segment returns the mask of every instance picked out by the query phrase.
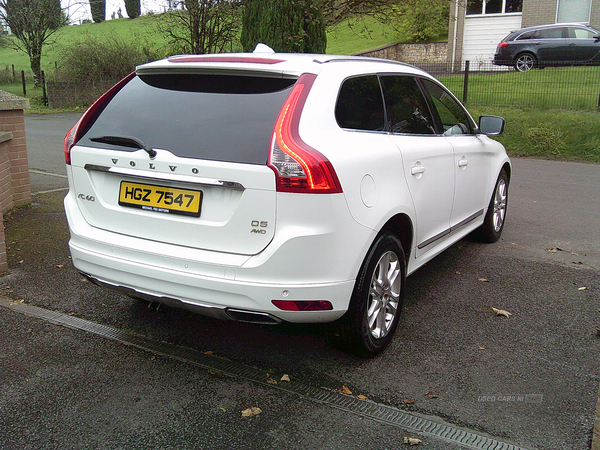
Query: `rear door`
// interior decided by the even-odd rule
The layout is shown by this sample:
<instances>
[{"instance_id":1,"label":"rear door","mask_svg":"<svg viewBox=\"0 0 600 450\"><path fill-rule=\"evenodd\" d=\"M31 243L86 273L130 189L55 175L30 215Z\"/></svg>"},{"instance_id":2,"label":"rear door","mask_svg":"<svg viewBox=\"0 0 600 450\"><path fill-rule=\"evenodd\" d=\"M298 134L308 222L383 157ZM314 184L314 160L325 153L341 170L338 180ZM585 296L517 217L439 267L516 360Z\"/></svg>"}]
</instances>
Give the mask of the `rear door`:
<instances>
[{"instance_id":1,"label":"rear door","mask_svg":"<svg viewBox=\"0 0 600 450\"><path fill-rule=\"evenodd\" d=\"M404 166L404 175L407 181L416 212L416 257L419 257L439 244L450 231L450 218L453 204L455 176L453 166L453 147L442 136L436 135L434 121L426 101L415 78L411 76L401 75L381 75L380 77L385 99L388 124L387 129L391 132L390 137L401 152Z\"/></svg>"},{"instance_id":2,"label":"rear door","mask_svg":"<svg viewBox=\"0 0 600 450\"><path fill-rule=\"evenodd\" d=\"M559 62L566 61L568 57L566 49L566 40L564 36L564 32L562 27L543 29L535 32L534 37L530 42L533 44L540 62Z\"/></svg>"},{"instance_id":3,"label":"rear door","mask_svg":"<svg viewBox=\"0 0 600 450\"><path fill-rule=\"evenodd\" d=\"M259 253L270 242L275 232L276 206L275 179L273 171L266 166L274 123L294 80L224 75L180 74L163 74L136 76L116 95L71 151L74 189L77 193L79 206L86 220L93 227L147 240L150 246L153 241L201 249L249 255Z\"/></svg>"}]
</instances>

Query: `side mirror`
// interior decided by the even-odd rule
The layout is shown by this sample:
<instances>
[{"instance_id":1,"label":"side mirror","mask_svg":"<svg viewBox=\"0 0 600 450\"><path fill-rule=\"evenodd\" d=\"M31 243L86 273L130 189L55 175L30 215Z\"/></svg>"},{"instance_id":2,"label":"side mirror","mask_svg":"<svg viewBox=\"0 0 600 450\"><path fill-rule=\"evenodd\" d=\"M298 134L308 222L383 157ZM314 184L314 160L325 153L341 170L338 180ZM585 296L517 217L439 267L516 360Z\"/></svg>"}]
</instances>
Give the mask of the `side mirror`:
<instances>
[{"instance_id":1,"label":"side mirror","mask_svg":"<svg viewBox=\"0 0 600 450\"><path fill-rule=\"evenodd\" d=\"M497 116L492 116L484 115L479 118L479 123L478 125L480 133L493 136L502 134L504 130L505 126L505 119L501 117Z\"/></svg>"}]
</instances>

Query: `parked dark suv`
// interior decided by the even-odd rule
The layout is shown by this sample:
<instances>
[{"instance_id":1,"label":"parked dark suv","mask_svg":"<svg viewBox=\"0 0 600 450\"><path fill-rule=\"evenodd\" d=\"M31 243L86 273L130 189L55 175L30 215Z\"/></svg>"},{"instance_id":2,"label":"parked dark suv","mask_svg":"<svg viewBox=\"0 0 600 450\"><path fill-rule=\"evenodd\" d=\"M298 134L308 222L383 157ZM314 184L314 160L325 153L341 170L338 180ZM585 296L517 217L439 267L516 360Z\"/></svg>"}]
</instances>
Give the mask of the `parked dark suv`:
<instances>
[{"instance_id":1,"label":"parked dark suv","mask_svg":"<svg viewBox=\"0 0 600 450\"><path fill-rule=\"evenodd\" d=\"M553 24L524 28L512 32L497 45L493 64L513 66L519 71L526 71L536 67L600 64L600 32L588 26L580 24Z\"/></svg>"}]
</instances>

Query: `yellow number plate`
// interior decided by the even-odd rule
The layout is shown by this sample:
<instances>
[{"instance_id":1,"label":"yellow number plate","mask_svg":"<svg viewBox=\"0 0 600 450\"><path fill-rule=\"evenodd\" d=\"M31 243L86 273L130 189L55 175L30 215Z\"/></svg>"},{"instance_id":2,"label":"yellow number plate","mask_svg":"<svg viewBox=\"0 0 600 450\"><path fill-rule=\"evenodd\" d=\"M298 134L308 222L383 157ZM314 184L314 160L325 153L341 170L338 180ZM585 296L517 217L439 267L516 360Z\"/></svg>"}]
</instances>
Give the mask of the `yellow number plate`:
<instances>
[{"instance_id":1,"label":"yellow number plate","mask_svg":"<svg viewBox=\"0 0 600 450\"><path fill-rule=\"evenodd\" d=\"M202 191L191 190L168 187L134 183L122 181L120 186L119 199L119 205L133 207L149 211L178 214L199 217L202 199Z\"/></svg>"}]
</instances>

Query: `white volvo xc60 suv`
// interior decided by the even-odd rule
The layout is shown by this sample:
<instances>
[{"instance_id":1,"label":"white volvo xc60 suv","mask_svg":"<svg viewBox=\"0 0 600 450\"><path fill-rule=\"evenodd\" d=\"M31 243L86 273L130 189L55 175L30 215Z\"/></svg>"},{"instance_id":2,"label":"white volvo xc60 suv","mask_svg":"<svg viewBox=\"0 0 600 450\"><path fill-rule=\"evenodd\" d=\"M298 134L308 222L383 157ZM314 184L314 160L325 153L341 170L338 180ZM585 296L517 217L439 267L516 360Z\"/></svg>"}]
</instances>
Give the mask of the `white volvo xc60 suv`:
<instances>
[{"instance_id":1,"label":"white volvo xc60 suv","mask_svg":"<svg viewBox=\"0 0 600 450\"><path fill-rule=\"evenodd\" d=\"M466 234L476 231L485 242L499 239L504 224L511 167L504 147L487 136L502 133L504 119L483 115L477 123L445 87L424 71L402 63L369 58L323 55L266 53L175 56L141 66L100 98L64 138L69 184L65 207L71 234L70 249L75 267L95 283L142 299L184 308L217 318L261 323L338 321L341 339L348 350L365 355L377 354L389 344L398 323L406 277Z\"/></svg>"}]
</instances>

